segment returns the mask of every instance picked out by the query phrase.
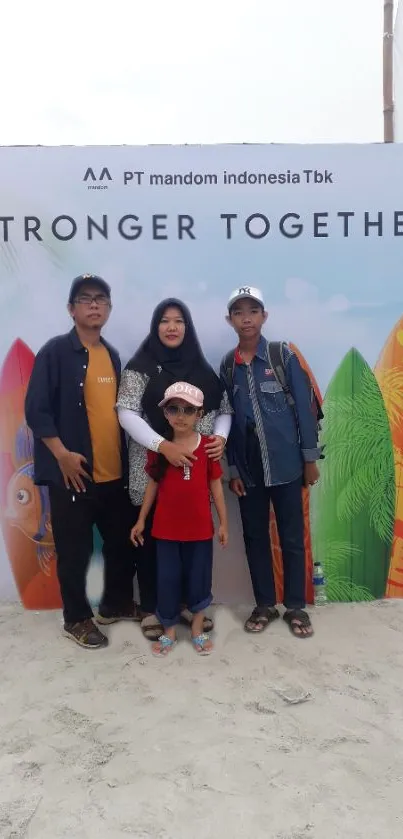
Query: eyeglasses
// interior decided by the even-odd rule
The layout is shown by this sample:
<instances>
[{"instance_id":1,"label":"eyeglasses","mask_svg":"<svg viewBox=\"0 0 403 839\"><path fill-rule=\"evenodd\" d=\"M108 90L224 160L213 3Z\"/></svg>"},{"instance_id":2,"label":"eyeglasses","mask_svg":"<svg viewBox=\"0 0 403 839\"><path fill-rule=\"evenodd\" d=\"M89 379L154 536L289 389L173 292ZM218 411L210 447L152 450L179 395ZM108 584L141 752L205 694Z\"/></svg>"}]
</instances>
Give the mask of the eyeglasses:
<instances>
[{"instance_id":1,"label":"eyeglasses","mask_svg":"<svg viewBox=\"0 0 403 839\"><path fill-rule=\"evenodd\" d=\"M102 294L92 296L88 295L81 295L75 298L74 303L86 306L91 306L93 302L100 306L106 306L110 305L110 299L106 295Z\"/></svg>"},{"instance_id":2,"label":"eyeglasses","mask_svg":"<svg viewBox=\"0 0 403 839\"><path fill-rule=\"evenodd\" d=\"M165 411L168 415L172 416L176 416L179 414L183 414L186 416L191 416L197 413L198 409L197 407L188 405L185 406L169 405L165 407Z\"/></svg>"}]
</instances>

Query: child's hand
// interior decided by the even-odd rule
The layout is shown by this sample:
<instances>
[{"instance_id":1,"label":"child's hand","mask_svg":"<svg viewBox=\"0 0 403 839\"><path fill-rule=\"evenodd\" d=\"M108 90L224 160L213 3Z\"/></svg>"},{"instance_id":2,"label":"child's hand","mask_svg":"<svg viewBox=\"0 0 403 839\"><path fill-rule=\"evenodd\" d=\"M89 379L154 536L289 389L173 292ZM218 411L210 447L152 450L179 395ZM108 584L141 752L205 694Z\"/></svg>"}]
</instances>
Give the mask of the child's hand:
<instances>
[{"instance_id":1,"label":"child's hand","mask_svg":"<svg viewBox=\"0 0 403 839\"><path fill-rule=\"evenodd\" d=\"M218 533L218 537L219 541L221 547L224 548L227 546L228 542L228 530L227 526L221 525L220 525Z\"/></svg>"},{"instance_id":2,"label":"child's hand","mask_svg":"<svg viewBox=\"0 0 403 839\"><path fill-rule=\"evenodd\" d=\"M130 539L132 543L133 543L135 547L142 546L144 543L143 533L145 528L145 523L140 518L132 529L130 535Z\"/></svg>"}]
</instances>

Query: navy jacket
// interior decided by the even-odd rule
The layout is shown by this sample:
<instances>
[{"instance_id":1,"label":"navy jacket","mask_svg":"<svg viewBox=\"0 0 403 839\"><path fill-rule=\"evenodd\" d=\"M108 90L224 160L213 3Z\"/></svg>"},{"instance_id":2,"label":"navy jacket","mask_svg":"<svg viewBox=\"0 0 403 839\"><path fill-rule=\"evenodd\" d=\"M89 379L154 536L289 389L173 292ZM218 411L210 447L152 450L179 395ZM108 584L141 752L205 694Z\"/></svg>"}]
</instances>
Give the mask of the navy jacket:
<instances>
[{"instance_id":1,"label":"navy jacket","mask_svg":"<svg viewBox=\"0 0 403 839\"><path fill-rule=\"evenodd\" d=\"M267 342L262 335L255 356L250 365L235 363L232 382L228 381L228 374L223 360L220 373L234 412L230 435L227 444L227 457L231 478L241 477L247 487L253 485L246 461L246 443L247 425L253 425L259 441L265 482L266 487L289 483L297 479L302 475L304 463L318 460L321 456L321 450L318 446L318 434L317 423L312 411L306 378L297 357L288 347L284 347L285 372L288 386L295 402L294 408L290 405L281 386L277 381L268 363Z\"/></svg>"},{"instance_id":2,"label":"navy jacket","mask_svg":"<svg viewBox=\"0 0 403 839\"><path fill-rule=\"evenodd\" d=\"M34 465L35 483L40 484L63 484L63 478L56 459L41 439L47 437L59 437L68 450L83 454L88 461L87 471L92 475L93 465L93 454L88 420L84 397L84 387L88 361L88 350L82 345L74 327L69 333L52 338L41 348L36 357L26 396L25 405L26 421L34 436ZM109 352L119 386L121 367L119 355L116 350L105 341L100 339ZM122 463L123 477L128 478L126 436L122 430Z\"/></svg>"}]
</instances>

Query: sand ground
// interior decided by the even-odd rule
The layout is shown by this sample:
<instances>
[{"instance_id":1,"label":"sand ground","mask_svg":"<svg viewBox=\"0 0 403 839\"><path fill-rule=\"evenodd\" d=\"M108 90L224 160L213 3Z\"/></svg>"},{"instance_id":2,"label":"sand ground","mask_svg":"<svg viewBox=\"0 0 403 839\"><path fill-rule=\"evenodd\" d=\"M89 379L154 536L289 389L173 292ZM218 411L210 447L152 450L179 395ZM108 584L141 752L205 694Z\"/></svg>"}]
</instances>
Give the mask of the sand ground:
<instances>
[{"instance_id":1,"label":"sand ground","mask_svg":"<svg viewBox=\"0 0 403 839\"><path fill-rule=\"evenodd\" d=\"M164 661L153 658L136 625L111 626L109 649L87 653L60 636L60 613L27 613L15 605L3 605L0 610L0 712L0 835L2 839L121 839L128 836L140 839L207 839L224 835L233 839L361 839L400 838L403 832L403 602L383 602L370 605L328 605L314 614L316 636L310 641L293 640L285 624L280 621L261 636L246 636L241 626L248 609L217 609L216 651L212 657L198 658L188 644L185 630L174 653Z\"/></svg>"}]
</instances>

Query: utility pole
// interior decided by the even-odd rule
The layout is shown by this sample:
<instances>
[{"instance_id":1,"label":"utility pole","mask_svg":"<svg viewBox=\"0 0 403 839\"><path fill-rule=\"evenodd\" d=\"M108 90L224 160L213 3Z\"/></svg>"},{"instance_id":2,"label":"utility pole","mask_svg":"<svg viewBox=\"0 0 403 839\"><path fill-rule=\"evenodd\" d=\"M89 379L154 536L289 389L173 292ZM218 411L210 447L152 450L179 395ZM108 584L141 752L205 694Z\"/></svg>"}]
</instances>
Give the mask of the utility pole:
<instances>
[{"instance_id":1,"label":"utility pole","mask_svg":"<svg viewBox=\"0 0 403 839\"><path fill-rule=\"evenodd\" d=\"M383 103L384 125L384 143L394 143L394 110L393 87L393 30L394 4L393 0L384 0L384 20L383 43Z\"/></svg>"}]
</instances>

